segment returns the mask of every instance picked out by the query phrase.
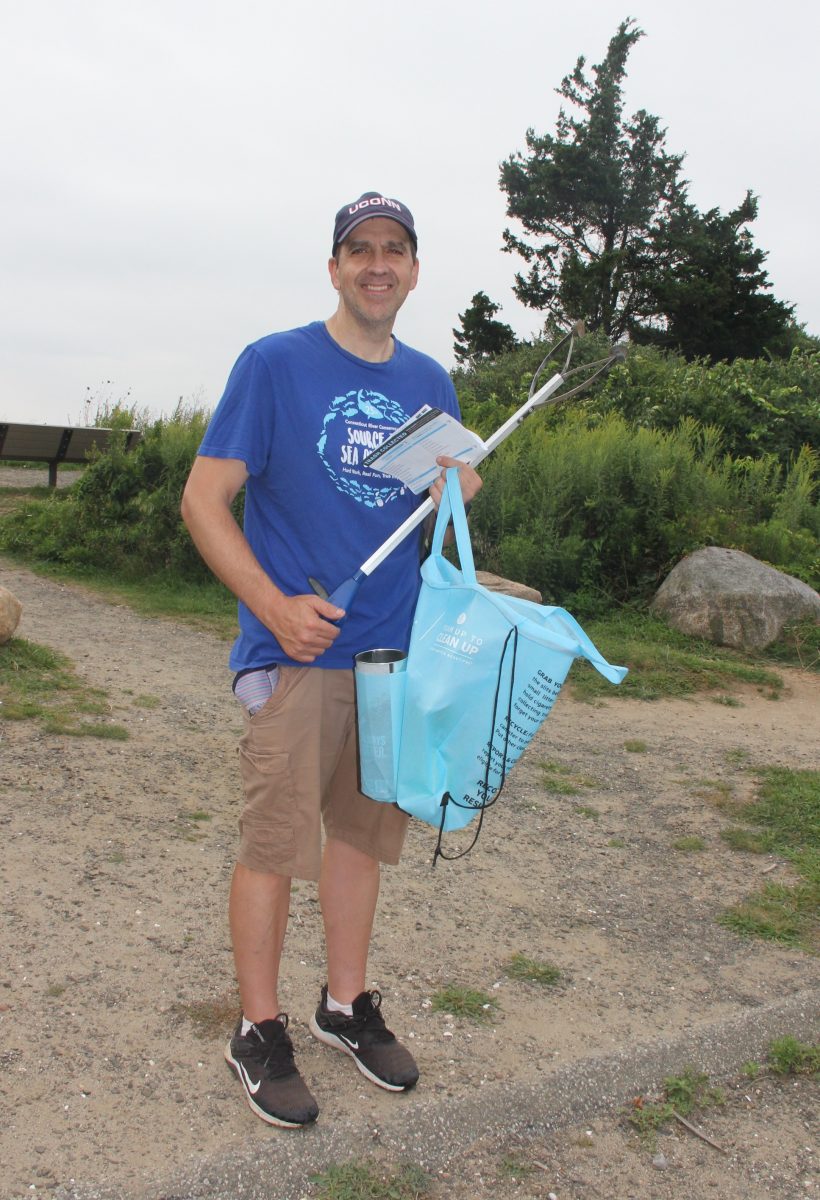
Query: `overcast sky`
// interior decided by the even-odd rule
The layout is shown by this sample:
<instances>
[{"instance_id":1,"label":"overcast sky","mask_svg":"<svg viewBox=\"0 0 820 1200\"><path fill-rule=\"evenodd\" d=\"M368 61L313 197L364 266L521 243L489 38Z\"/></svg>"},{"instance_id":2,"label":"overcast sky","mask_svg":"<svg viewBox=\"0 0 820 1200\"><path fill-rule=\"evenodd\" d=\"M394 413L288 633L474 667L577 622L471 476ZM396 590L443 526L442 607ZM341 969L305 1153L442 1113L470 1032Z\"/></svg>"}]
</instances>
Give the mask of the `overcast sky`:
<instances>
[{"instance_id":1,"label":"overcast sky","mask_svg":"<svg viewBox=\"0 0 820 1200\"><path fill-rule=\"evenodd\" d=\"M819 8L802 0L670 3L664 0L553 4L546 0L441 0L284 3L274 0L1 0L3 39L0 55L0 189L3 277L0 341L0 420L81 423L87 398L127 400L155 413L170 412L180 397L213 408L242 346L266 333L328 316L336 305L326 269L335 210L369 188L400 198L414 211L419 234L420 282L397 320L397 336L452 366L452 328L476 291L487 291L519 336L534 334L542 318L515 302L511 288L520 260L500 252L506 205L497 183L499 162L524 146L526 128L553 133L560 102L554 90L582 53L590 65L601 61L620 20L632 15L646 34L629 56L625 109L644 108L662 119L669 151L684 152L691 197L701 209L735 207L749 187L761 198L754 242L765 250L775 297L797 304L796 318L820 335L820 275L817 250Z\"/></svg>"}]
</instances>

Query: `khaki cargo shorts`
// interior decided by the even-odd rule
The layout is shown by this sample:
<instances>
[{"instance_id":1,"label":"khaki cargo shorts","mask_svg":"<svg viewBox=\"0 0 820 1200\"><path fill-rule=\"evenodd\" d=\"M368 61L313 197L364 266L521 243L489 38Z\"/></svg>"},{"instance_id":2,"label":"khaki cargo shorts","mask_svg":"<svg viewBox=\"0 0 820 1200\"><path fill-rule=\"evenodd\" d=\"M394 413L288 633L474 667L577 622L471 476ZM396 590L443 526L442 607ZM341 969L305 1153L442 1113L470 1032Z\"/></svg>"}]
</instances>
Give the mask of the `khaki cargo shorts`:
<instances>
[{"instance_id":1,"label":"khaki cargo shorts","mask_svg":"<svg viewBox=\"0 0 820 1200\"><path fill-rule=\"evenodd\" d=\"M245 802L241 815L238 862L251 869L308 880L318 880L321 866L322 821L326 835L349 844L377 860L392 865L399 861L409 818L394 805L369 799L358 790L354 671L282 666L271 698L251 717L243 706L245 730L238 747Z\"/></svg>"}]
</instances>

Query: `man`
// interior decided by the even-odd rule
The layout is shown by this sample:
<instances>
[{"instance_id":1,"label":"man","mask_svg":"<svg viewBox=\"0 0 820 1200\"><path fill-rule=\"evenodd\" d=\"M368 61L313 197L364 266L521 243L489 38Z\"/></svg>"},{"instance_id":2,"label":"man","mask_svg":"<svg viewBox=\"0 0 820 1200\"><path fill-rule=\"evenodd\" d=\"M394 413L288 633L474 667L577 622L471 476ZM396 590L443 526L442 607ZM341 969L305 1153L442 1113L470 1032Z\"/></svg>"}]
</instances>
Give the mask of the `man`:
<instances>
[{"instance_id":1,"label":"man","mask_svg":"<svg viewBox=\"0 0 820 1200\"><path fill-rule=\"evenodd\" d=\"M328 270L339 301L329 320L264 338L241 354L200 448L183 496L182 514L205 561L239 598L240 633L230 658L246 723L239 752L245 800L240 823L240 846L230 895L230 925L243 1014L226 1051L252 1109L268 1123L294 1128L315 1120L319 1107L299 1074L278 995L279 967L288 914L291 877L318 881L328 960L327 984L309 1025L316 1038L350 1055L365 1076L386 1090L405 1091L419 1078L416 1063L385 1025L378 992L365 991L367 957L379 888L380 862L398 863L408 818L395 807L362 796L357 787L353 660L357 652L384 646L406 649L418 587L418 544L410 537L363 583L348 614L309 590L309 577L333 587L368 557L421 502L398 482L364 467L363 457L425 403L459 415L453 385L442 367L392 337L394 318L418 280L417 238L412 215L402 203L371 191L338 211ZM466 502L482 487L476 472L462 465L461 484ZM232 518L231 503L245 485L244 533ZM438 505L445 472L429 492Z\"/></svg>"}]
</instances>

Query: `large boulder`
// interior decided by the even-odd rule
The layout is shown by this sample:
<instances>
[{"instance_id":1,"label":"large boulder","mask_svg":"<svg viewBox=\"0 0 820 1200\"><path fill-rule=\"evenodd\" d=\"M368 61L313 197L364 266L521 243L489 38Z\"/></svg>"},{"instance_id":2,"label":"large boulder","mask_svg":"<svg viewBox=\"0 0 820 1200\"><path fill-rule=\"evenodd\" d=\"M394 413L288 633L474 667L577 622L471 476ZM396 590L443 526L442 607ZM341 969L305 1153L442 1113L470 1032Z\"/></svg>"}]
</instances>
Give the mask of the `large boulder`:
<instances>
[{"instance_id":1,"label":"large boulder","mask_svg":"<svg viewBox=\"0 0 820 1200\"><path fill-rule=\"evenodd\" d=\"M716 547L707 547L688 556L675 566L659 589L651 605L652 611L662 616L675 628L688 635L707 639L716 643L742 649L761 649L776 641L788 623L812 616L820 622L820 596L808 585L767 565L740 551Z\"/></svg>"},{"instance_id":2,"label":"large boulder","mask_svg":"<svg viewBox=\"0 0 820 1200\"><path fill-rule=\"evenodd\" d=\"M22 605L12 592L0 585L0 645L10 640L16 630L22 611Z\"/></svg>"},{"instance_id":3,"label":"large boulder","mask_svg":"<svg viewBox=\"0 0 820 1200\"><path fill-rule=\"evenodd\" d=\"M524 599L540 603L542 598L541 593L537 590L524 584L506 579L487 572L476 571L476 581L490 591L502 593L512 597Z\"/></svg>"}]
</instances>

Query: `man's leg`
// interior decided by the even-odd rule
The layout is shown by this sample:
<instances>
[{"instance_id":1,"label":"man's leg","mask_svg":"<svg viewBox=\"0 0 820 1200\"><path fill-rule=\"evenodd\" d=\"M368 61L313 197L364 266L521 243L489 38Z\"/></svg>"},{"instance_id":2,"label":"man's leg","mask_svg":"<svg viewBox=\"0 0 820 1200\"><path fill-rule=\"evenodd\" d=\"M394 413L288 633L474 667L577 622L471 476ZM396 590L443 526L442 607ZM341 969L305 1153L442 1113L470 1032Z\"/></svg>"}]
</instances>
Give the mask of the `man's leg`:
<instances>
[{"instance_id":1,"label":"man's leg","mask_svg":"<svg viewBox=\"0 0 820 1200\"><path fill-rule=\"evenodd\" d=\"M230 894L229 915L235 965L243 1012L247 1019L256 1023L276 1017L280 1011L278 1001L278 980L282 949L288 920L291 881L289 877L267 872L255 871L237 862L234 872Z\"/></svg>"},{"instance_id":2,"label":"man's leg","mask_svg":"<svg viewBox=\"0 0 820 1200\"><path fill-rule=\"evenodd\" d=\"M380 883L380 867L378 861L343 841L328 836L325 846L319 885L319 897L324 925L327 953L329 993L340 1003L349 1004L365 990L367 961Z\"/></svg>"},{"instance_id":3,"label":"man's leg","mask_svg":"<svg viewBox=\"0 0 820 1200\"><path fill-rule=\"evenodd\" d=\"M293 1128L311 1123L318 1114L318 1106L295 1067L293 1047L287 1031L288 1019L279 1009L277 990L279 967L289 909L290 877L250 869L238 863L233 876L229 909L235 961L244 1017L239 1023L225 1050L225 1057L242 1084L249 1105L256 1114L268 1123Z\"/></svg>"},{"instance_id":4,"label":"man's leg","mask_svg":"<svg viewBox=\"0 0 820 1200\"><path fill-rule=\"evenodd\" d=\"M378 860L338 838L329 836L326 843L319 889L327 945L328 985L323 989L320 1003L310 1022L310 1028L316 1038L352 1057L362 1074L382 1088L396 1092L405 1091L414 1086L418 1078L418 1069L410 1053L387 1028L380 1010L381 994L366 988L368 952L379 889L380 869ZM328 1009L328 995L340 1005L350 1005L350 1014Z\"/></svg>"}]
</instances>

